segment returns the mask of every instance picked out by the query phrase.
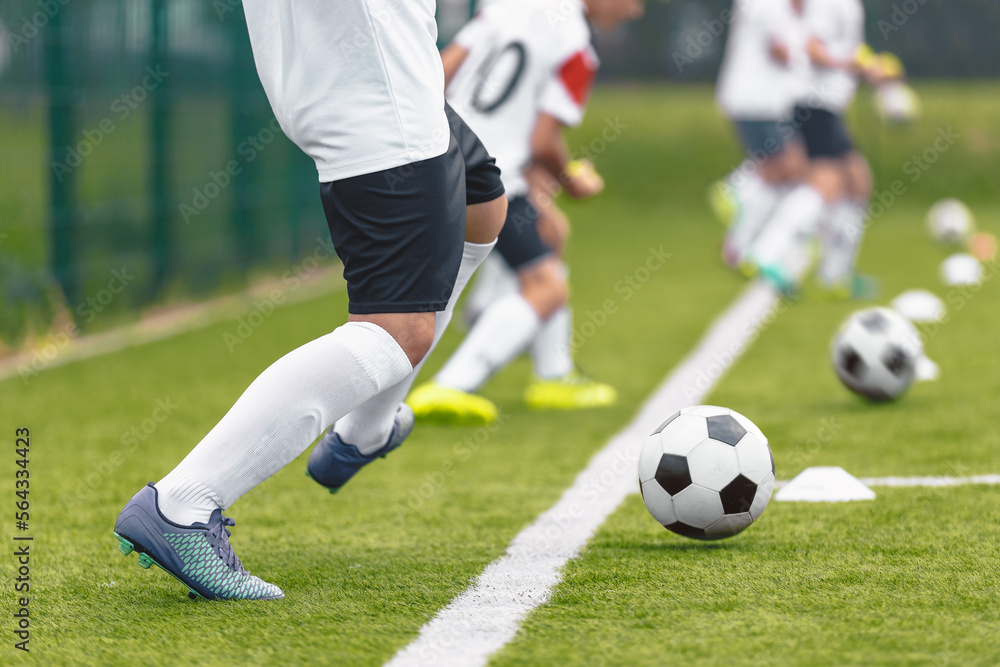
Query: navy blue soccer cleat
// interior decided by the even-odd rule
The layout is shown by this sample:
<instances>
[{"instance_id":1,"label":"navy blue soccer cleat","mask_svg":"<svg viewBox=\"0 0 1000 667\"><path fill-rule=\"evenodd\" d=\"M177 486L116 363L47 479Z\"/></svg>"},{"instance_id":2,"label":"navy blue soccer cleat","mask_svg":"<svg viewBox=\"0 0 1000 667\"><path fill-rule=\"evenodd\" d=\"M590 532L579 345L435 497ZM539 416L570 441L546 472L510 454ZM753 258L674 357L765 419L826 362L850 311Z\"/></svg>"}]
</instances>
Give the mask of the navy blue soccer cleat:
<instances>
[{"instance_id":1,"label":"navy blue soccer cleat","mask_svg":"<svg viewBox=\"0 0 1000 667\"><path fill-rule=\"evenodd\" d=\"M397 409L392 430L386 444L371 454L361 454L356 446L343 442L331 427L311 452L307 467L307 475L332 493L336 493L364 466L378 458L383 457L401 445L413 429L415 416L409 406L404 403Z\"/></svg>"},{"instance_id":2,"label":"navy blue soccer cleat","mask_svg":"<svg viewBox=\"0 0 1000 667\"><path fill-rule=\"evenodd\" d=\"M229 526L235 525L235 521L222 515L221 510L215 510L207 523L197 523L183 527L170 521L159 510L157 502L157 489L150 483L132 498L119 515L114 533L119 541L119 550L125 555L137 551L139 565L147 569L154 564L169 573L190 589L189 596L217 600L272 600L284 598L283 592L276 586L266 582L246 571L229 542Z\"/></svg>"}]
</instances>

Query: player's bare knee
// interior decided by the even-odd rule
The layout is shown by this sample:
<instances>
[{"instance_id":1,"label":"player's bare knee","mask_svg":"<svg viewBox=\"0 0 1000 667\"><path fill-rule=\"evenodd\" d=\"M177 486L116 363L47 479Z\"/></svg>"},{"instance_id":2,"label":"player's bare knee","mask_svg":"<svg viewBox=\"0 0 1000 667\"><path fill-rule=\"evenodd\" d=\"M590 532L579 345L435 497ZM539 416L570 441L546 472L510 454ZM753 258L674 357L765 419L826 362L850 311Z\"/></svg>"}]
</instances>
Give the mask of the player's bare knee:
<instances>
[{"instance_id":1,"label":"player's bare knee","mask_svg":"<svg viewBox=\"0 0 1000 667\"><path fill-rule=\"evenodd\" d=\"M349 319L353 321L370 322L380 327L390 334L406 355L412 366L416 366L427 354L433 342L435 330L435 312L421 312L419 313L394 313L363 315L352 314Z\"/></svg>"},{"instance_id":2,"label":"player's bare knee","mask_svg":"<svg viewBox=\"0 0 1000 667\"><path fill-rule=\"evenodd\" d=\"M466 230L465 241L470 243L483 244L494 242L502 229L506 218L508 202L505 194L493 200L467 206Z\"/></svg>"},{"instance_id":3,"label":"player's bare knee","mask_svg":"<svg viewBox=\"0 0 1000 667\"><path fill-rule=\"evenodd\" d=\"M845 180L841 171L836 164L831 161L818 161L810 168L807 182L823 197L826 202L831 203L837 200L846 194Z\"/></svg>"},{"instance_id":4,"label":"player's bare knee","mask_svg":"<svg viewBox=\"0 0 1000 667\"><path fill-rule=\"evenodd\" d=\"M554 257L548 257L541 260L529 268L519 271L522 297L529 302L540 319L545 320L567 303L569 294L568 287L560 261Z\"/></svg>"}]
</instances>

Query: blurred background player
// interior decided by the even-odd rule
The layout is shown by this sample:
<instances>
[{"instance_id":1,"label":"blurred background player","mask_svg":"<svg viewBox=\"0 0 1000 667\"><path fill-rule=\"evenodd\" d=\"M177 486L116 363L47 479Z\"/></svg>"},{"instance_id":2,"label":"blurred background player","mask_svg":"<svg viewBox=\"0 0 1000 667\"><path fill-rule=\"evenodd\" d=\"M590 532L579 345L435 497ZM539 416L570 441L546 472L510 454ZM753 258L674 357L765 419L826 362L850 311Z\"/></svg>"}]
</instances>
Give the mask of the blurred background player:
<instances>
[{"instance_id":1,"label":"blurred background player","mask_svg":"<svg viewBox=\"0 0 1000 667\"><path fill-rule=\"evenodd\" d=\"M795 124L805 143L808 161L805 183L798 188L800 196L790 205L783 201L754 241L751 256L764 276L786 292L795 292L813 262L813 239L818 231L822 252L817 278L826 295L841 298L873 296L876 288L873 280L856 275L855 265L864 229L864 219L872 189L872 176L866 158L854 148L843 117L855 94L859 77L863 75L874 81L882 77L878 61L865 66L859 64L858 55L864 42L864 10L860 0L804 0L804 16L809 36L805 49L810 62L808 86L795 108Z\"/></svg>"},{"instance_id":2,"label":"blurred background player","mask_svg":"<svg viewBox=\"0 0 1000 667\"><path fill-rule=\"evenodd\" d=\"M581 376L574 368L569 346L571 318L566 306L568 295L566 270L560 258L566 227L559 211L549 202L536 206L529 197L529 166L536 182L554 180L573 198L587 198L600 192L604 184L588 162L572 164L562 134L563 128L580 123L598 65L588 22L607 30L643 14L641 0L511 0L491 3L474 18L442 53L449 100L497 159L510 201L507 219L495 251L517 275L518 290L500 292L480 312L464 341L432 381L420 386L407 398L416 416L463 423L489 423L497 419L497 406L476 393L486 380L525 349L534 344L537 379L525 394L534 407L568 408L607 405L616 401L615 389Z\"/></svg>"},{"instance_id":3,"label":"blurred background player","mask_svg":"<svg viewBox=\"0 0 1000 667\"><path fill-rule=\"evenodd\" d=\"M349 322L287 354L268 367L182 462L160 481L142 488L120 512L115 528L122 553L138 552L140 565L158 564L203 598L216 599L277 599L285 596L278 587L249 574L233 551L223 510L300 455L326 429L336 422L338 430L310 460L310 470L321 484L337 489L366 463L398 446L410 431L412 419L400 404L421 362L443 333L462 286L492 247L507 210L497 168L476 137L445 104L433 1L389 5L386 0L329 3L318 0L245 0L244 6L258 74L281 129L317 163L322 203L335 249L343 262L349 300ZM372 22L372 14L393 16L390 22Z\"/></svg>"},{"instance_id":4,"label":"blurred background player","mask_svg":"<svg viewBox=\"0 0 1000 667\"><path fill-rule=\"evenodd\" d=\"M723 245L723 259L730 266L748 268L747 262L752 243L769 217L777 212L779 203L791 195L790 207L802 196L792 190L805 175L806 155L791 121L795 104L806 84L808 62L805 49L807 33L801 0L755 0L734 3L733 15L717 86L717 100L723 111L733 123L748 157L728 176L713 186L712 197L716 210L722 212L724 202L730 202L733 220Z\"/></svg>"}]
</instances>

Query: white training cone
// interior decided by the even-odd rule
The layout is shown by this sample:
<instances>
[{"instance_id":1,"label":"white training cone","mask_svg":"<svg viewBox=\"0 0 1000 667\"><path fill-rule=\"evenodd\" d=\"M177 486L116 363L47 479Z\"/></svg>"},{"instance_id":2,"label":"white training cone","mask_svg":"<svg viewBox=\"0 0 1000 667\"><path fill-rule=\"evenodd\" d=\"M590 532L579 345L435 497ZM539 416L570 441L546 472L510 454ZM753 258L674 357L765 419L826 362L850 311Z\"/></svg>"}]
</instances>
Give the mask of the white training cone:
<instances>
[{"instance_id":1,"label":"white training cone","mask_svg":"<svg viewBox=\"0 0 1000 667\"><path fill-rule=\"evenodd\" d=\"M944 317L946 310L944 302L938 297L927 290L915 289L905 291L896 297L890 304L892 308L914 323L937 321Z\"/></svg>"},{"instance_id":2,"label":"white training cone","mask_svg":"<svg viewBox=\"0 0 1000 667\"><path fill-rule=\"evenodd\" d=\"M939 379L940 375L940 366L925 355L917 359L915 367L915 381L920 382L935 381Z\"/></svg>"},{"instance_id":3,"label":"white training cone","mask_svg":"<svg viewBox=\"0 0 1000 667\"><path fill-rule=\"evenodd\" d=\"M972 285L980 283L982 279L982 269L980 263L971 254L959 253L949 257L941 264L941 278L948 285L954 286L963 285Z\"/></svg>"},{"instance_id":4,"label":"white training cone","mask_svg":"<svg viewBox=\"0 0 1000 667\"><path fill-rule=\"evenodd\" d=\"M791 481L781 487L774 497L774 501L838 502L875 499L876 493L841 467L810 467L803 471Z\"/></svg>"}]
</instances>

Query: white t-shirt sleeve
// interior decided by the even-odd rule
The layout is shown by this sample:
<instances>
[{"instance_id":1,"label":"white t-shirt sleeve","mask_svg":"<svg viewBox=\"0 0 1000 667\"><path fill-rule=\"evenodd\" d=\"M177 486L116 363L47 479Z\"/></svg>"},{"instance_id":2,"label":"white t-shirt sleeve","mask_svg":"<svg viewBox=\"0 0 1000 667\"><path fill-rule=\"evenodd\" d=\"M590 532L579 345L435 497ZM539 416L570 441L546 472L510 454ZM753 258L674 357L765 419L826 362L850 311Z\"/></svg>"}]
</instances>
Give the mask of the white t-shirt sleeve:
<instances>
[{"instance_id":1,"label":"white t-shirt sleeve","mask_svg":"<svg viewBox=\"0 0 1000 667\"><path fill-rule=\"evenodd\" d=\"M540 111L552 115L568 126L576 126L582 121L584 110L592 88L598 65L591 48L587 45L561 60L552 71L551 75L545 83L540 98Z\"/></svg>"}]
</instances>

